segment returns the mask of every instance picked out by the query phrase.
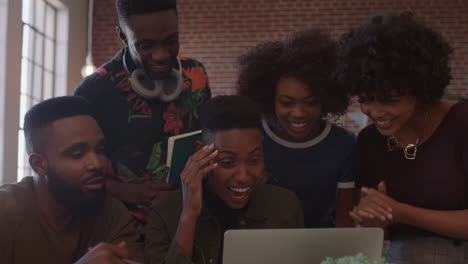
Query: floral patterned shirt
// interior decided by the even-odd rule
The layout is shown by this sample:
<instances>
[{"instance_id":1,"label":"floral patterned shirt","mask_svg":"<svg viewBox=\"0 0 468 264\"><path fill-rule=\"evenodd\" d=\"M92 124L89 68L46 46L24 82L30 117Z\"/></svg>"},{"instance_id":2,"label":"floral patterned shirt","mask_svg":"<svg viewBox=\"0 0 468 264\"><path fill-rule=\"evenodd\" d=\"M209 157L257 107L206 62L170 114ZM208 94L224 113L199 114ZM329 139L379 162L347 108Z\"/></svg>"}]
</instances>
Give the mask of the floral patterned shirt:
<instances>
[{"instance_id":1,"label":"floral patterned shirt","mask_svg":"<svg viewBox=\"0 0 468 264\"><path fill-rule=\"evenodd\" d=\"M94 107L96 118L105 135L107 151L110 158L109 175L119 181L126 183L140 183L157 179L164 180L166 172L166 161L167 141L168 137L201 129L198 120L199 107L211 96L206 71L200 62L179 55L183 71L184 84L182 92L175 101L167 103L163 102L158 99L145 99L132 90L128 74L123 65L123 48L112 60L101 67L93 74L82 81L75 91L74 95L79 95L88 99ZM134 217L143 222L146 218L146 210L136 205L127 204Z\"/></svg>"}]
</instances>

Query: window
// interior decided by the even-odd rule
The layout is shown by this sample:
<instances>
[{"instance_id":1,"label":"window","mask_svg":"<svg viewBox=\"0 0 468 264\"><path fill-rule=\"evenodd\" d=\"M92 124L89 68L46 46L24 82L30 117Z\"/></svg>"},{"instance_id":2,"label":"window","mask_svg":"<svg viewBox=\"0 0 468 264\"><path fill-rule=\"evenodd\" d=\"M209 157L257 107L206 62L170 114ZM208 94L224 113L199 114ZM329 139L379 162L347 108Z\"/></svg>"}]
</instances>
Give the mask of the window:
<instances>
[{"instance_id":1,"label":"window","mask_svg":"<svg viewBox=\"0 0 468 264\"><path fill-rule=\"evenodd\" d=\"M19 130L18 133L18 180L20 180L25 176L33 175L32 169L30 168L26 151L23 130L22 128L25 114L30 108L34 104L62 93L57 91L56 79L57 71L56 65L57 57L57 32L58 8L50 2L46 0L22 0L23 5L22 10L23 34L21 64L21 80Z\"/></svg>"},{"instance_id":2,"label":"window","mask_svg":"<svg viewBox=\"0 0 468 264\"><path fill-rule=\"evenodd\" d=\"M6 34L7 30L6 26L7 22L7 4L6 0L0 0L0 83L3 84L4 82L5 74L5 70L6 62L5 64L6 56ZM0 92L0 96L4 96L3 92L1 90Z\"/></svg>"},{"instance_id":3,"label":"window","mask_svg":"<svg viewBox=\"0 0 468 264\"><path fill-rule=\"evenodd\" d=\"M0 0L0 82L4 83L3 82L4 75L5 71L4 67L5 67L6 45L6 33L7 27L6 29L7 19L7 5L6 0Z\"/></svg>"}]
</instances>

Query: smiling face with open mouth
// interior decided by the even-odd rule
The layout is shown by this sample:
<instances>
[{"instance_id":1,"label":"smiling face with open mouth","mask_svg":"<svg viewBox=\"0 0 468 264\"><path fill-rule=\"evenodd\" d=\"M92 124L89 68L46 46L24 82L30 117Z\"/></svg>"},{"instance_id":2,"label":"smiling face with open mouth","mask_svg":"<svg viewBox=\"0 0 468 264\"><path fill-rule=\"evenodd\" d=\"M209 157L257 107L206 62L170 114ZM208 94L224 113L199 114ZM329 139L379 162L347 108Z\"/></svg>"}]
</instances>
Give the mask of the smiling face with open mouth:
<instances>
[{"instance_id":1,"label":"smiling face with open mouth","mask_svg":"<svg viewBox=\"0 0 468 264\"><path fill-rule=\"evenodd\" d=\"M152 80L159 80L167 78L170 75L172 68L177 67L177 62L176 57L179 51L179 42L178 19L176 10L170 9L144 14L130 16L126 24L121 24L118 30L120 39L127 45L134 63L139 67L144 69Z\"/></svg>"},{"instance_id":2,"label":"smiling face with open mouth","mask_svg":"<svg viewBox=\"0 0 468 264\"><path fill-rule=\"evenodd\" d=\"M309 140L318 135L321 131L321 104L319 98L314 95L312 89L303 82L293 77L284 77L279 80L276 87L275 106L275 113L285 133L281 134L279 132L279 136L287 140L295 142L303 142Z\"/></svg>"},{"instance_id":3,"label":"smiling face with open mouth","mask_svg":"<svg viewBox=\"0 0 468 264\"><path fill-rule=\"evenodd\" d=\"M216 131L215 136L214 143L219 152L216 162L220 165L208 175L208 184L212 191L229 207L234 209L238 209L242 208L246 205L260 180L264 177L265 171L263 147L263 137L261 131L257 128L242 128Z\"/></svg>"},{"instance_id":4,"label":"smiling face with open mouth","mask_svg":"<svg viewBox=\"0 0 468 264\"><path fill-rule=\"evenodd\" d=\"M412 119L416 114L418 104L416 99L414 96L406 95L400 96L392 96L388 99L384 101L378 100L360 99L360 107L362 112L368 116L373 123L374 123L380 134L385 136L398 135L399 132L413 122L413 123L417 121ZM374 96L374 98L379 98L378 96Z\"/></svg>"}]
</instances>

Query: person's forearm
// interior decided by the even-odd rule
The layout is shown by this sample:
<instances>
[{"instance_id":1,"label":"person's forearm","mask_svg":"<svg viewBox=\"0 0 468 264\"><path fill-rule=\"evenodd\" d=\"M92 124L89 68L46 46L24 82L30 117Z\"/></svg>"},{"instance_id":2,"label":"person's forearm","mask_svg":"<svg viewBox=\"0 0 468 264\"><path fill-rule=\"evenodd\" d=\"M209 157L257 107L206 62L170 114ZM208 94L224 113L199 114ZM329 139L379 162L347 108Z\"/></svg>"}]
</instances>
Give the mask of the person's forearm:
<instances>
[{"instance_id":1,"label":"person's forearm","mask_svg":"<svg viewBox=\"0 0 468 264\"><path fill-rule=\"evenodd\" d=\"M398 222L410 225L435 233L453 238L464 239L464 240L468 239L468 210L461 210L443 211L426 209L420 208L405 204L401 204L400 209Z\"/></svg>"},{"instance_id":2,"label":"person's forearm","mask_svg":"<svg viewBox=\"0 0 468 264\"><path fill-rule=\"evenodd\" d=\"M338 189L337 195L336 208L336 227L354 227L355 223L350 216L349 213L358 202L358 197L359 193L356 188L350 188L348 189Z\"/></svg>"},{"instance_id":3,"label":"person's forearm","mask_svg":"<svg viewBox=\"0 0 468 264\"><path fill-rule=\"evenodd\" d=\"M175 238L176 242L179 247L181 251L187 258L192 259L194 238L195 234L196 224L198 217L197 215L183 211L180 218Z\"/></svg>"},{"instance_id":4,"label":"person's forearm","mask_svg":"<svg viewBox=\"0 0 468 264\"><path fill-rule=\"evenodd\" d=\"M337 211L336 216L336 221L335 226L338 227L355 227L355 224L351 217L349 215L349 211L347 210L343 210L340 212L341 211Z\"/></svg>"}]
</instances>

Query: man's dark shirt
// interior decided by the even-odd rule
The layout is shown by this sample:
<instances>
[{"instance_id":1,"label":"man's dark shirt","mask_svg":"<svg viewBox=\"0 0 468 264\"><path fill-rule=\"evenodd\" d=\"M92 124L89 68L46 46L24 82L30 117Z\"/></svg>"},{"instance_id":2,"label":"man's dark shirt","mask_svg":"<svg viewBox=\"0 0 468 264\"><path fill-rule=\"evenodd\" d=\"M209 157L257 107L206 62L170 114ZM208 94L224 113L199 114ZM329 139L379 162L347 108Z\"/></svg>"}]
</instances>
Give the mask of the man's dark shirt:
<instances>
[{"instance_id":1,"label":"man's dark shirt","mask_svg":"<svg viewBox=\"0 0 468 264\"><path fill-rule=\"evenodd\" d=\"M125 183L141 183L155 179L163 180L166 172L166 161L167 141L168 137L201 129L198 120L199 107L211 96L206 72L202 64L195 60L179 56L183 70L184 83L182 92L175 101L167 103L156 99L146 100L133 90L128 78L128 74L123 65L123 49L112 60L101 67L93 74L80 83L74 93L89 100L93 106L97 120L103 131L106 139L106 148L111 161L109 168L110 177ZM138 220L146 221L146 211L134 205L127 205L132 213Z\"/></svg>"}]
</instances>

